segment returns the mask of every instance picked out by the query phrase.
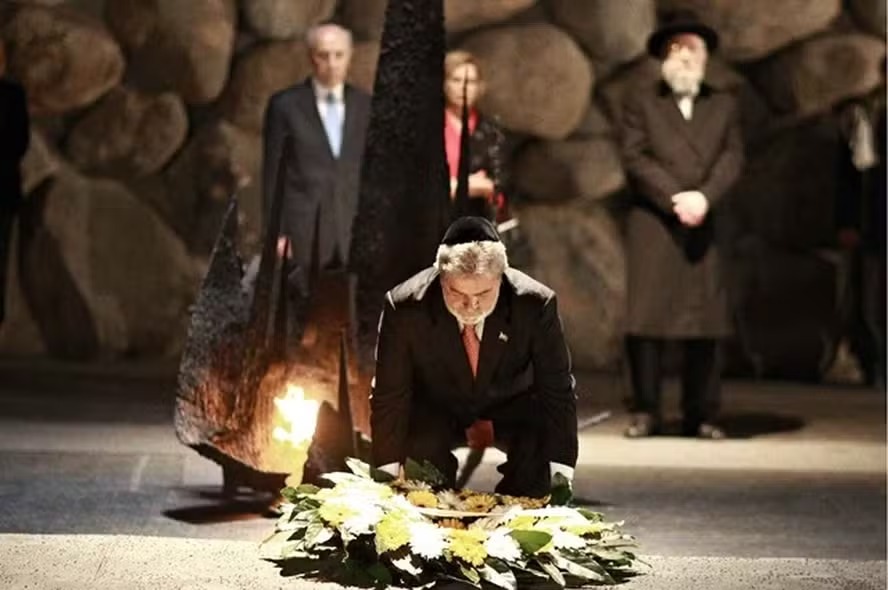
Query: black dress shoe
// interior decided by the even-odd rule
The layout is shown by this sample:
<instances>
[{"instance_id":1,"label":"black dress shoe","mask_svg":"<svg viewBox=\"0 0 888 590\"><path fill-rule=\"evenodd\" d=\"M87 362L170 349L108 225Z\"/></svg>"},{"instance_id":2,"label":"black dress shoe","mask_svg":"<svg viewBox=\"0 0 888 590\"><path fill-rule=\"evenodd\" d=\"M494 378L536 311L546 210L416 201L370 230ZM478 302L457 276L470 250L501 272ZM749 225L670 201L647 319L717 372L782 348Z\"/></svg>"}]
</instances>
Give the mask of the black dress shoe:
<instances>
[{"instance_id":1,"label":"black dress shoe","mask_svg":"<svg viewBox=\"0 0 888 590\"><path fill-rule=\"evenodd\" d=\"M640 438L647 437L659 434L660 428L659 421L649 414L636 414L633 418L630 424L624 432L625 438Z\"/></svg>"},{"instance_id":2,"label":"black dress shoe","mask_svg":"<svg viewBox=\"0 0 888 590\"><path fill-rule=\"evenodd\" d=\"M704 422L697 425L686 425L683 429L683 435L689 437L694 437L707 440L722 440L727 438L725 431L719 427L713 424Z\"/></svg>"}]
</instances>

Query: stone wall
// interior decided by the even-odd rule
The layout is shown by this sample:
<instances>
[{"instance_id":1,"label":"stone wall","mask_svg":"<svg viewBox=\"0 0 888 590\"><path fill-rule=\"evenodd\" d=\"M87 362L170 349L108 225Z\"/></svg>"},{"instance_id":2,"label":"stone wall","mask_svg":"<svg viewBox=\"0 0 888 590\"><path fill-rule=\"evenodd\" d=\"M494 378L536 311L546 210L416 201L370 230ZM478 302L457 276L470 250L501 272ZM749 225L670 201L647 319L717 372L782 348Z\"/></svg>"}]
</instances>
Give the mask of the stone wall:
<instances>
[{"instance_id":1,"label":"stone wall","mask_svg":"<svg viewBox=\"0 0 888 590\"><path fill-rule=\"evenodd\" d=\"M182 340L188 306L198 285L229 193L241 191L244 248L253 252L258 239L262 115L269 95L309 73L302 35L311 24L333 18L354 30L357 42L352 81L371 89L386 0L20 0L3 4L0 36L8 43L10 72L25 83L36 122L24 170L28 199L15 256L9 321L0 330L0 354L46 354L79 358L175 355ZM509 131L514 200L530 250L528 269L556 288L577 364L590 368L613 367L619 360L626 271L620 229L625 181L617 144L622 97L639 80L656 73L656 66L642 54L658 9L691 7L722 33L722 49L711 65L711 80L738 93L750 162L734 198L737 292L744 295L744 277L757 276L755 297L737 296L742 305L768 308L771 295L782 301L805 296L815 284L825 304L797 319L810 329L774 328L766 318L743 329L755 335L739 348L782 329L781 367L811 362L787 351L832 320L833 267L819 262L817 250L831 244L832 160L837 139L831 109L837 102L870 92L881 83L885 43L885 0L522 0L445 0L450 43L477 53L490 83L482 107Z\"/></svg>"}]
</instances>

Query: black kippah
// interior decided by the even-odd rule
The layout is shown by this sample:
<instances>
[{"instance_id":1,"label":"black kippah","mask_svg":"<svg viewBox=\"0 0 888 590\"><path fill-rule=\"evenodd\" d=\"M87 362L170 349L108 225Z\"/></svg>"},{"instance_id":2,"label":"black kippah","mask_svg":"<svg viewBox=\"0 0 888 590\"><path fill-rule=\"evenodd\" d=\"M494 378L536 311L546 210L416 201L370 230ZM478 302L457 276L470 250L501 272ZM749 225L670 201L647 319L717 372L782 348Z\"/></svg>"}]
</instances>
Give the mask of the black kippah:
<instances>
[{"instance_id":1,"label":"black kippah","mask_svg":"<svg viewBox=\"0 0 888 590\"><path fill-rule=\"evenodd\" d=\"M487 241L500 242L500 237L494 225L488 219L481 217L473 217L468 216L461 217L454 221L446 231L441 243L448 246L473 242Z\"/></svg>"}]
</instances>

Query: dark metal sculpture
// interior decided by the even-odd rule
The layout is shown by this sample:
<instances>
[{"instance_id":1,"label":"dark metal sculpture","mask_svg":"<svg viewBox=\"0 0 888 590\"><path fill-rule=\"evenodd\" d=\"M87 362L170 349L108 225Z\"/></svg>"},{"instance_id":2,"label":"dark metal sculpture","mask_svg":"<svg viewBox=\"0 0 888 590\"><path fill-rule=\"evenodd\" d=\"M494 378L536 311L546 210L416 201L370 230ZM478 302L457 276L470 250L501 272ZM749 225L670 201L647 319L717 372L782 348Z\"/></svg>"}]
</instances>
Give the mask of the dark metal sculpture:
<instances>
[{"instance_id":1,"label":"dark metal sculpture","mask_svg":"<svg viewBox=\"0 0 888 590\"><path fill-rule=\"evenodd\" d=\"M354 223L349 265L356 278L355 304L358 365L364 375L372 370L376 333L384 292L431 263L440 239L450 220L449 186L443 137L444 113L443 84L443 65L445 50L443 0L390 0L387 7L362 173L358 213Z\"/></svg>"},{"instance_id":2,"label":"dark metal sculpture","mask_svg":"<svg viewBox=\"0 0 888 590\"><path fill-rule=\"evenodd\" d=\"M194 308L180 371L175 423L178 439L222 466L229 493L244 485L255 490L277 491L288 474L300 472L308 482L324 472L343 469L346 456L363 456L368 442L356 430L369 430L368 394L378 318L384 292L430 263L451 215L443 135L443 64L445 45L442 0L390 0L387 10L363 167L359 209L354 226L350 260L351 276L322 274L310 268L306 318L289 318L287 300L295 287L277 247L283 198L281 178L292 155L292 143L285 144L255 284L252 291L243 285L244 275L236 244L237 206L233 199L211 258L210 266ZM274 398L283 394L288 383L300 384L311 398L323 400L305 465L294 464L298 456L271 438L275 419ZM288 342L288 332L302 335L298 343ZM356 343L356 354L348 355L348 343Z\"/></svg>"},{"instance_id":3,"label":"dark metal sculpture","mask_svg":"<svg viewBox=\"0 0 888 590\"><path fill-rule=\"evenodd\" d=\"M222 466L226 492L235 493L240 487L277 492L288 474L303 472L299 453L271 436L279 420L273 399L284 395L288 382L301 386L323 405L311 456L320 464L310 468L321 472L344 467L344 458L356 454L348 395L348 371L341 329L337 332L332 349L327 348L325 364L318 360L319 351L288 351L287 332L292 329L287 302L290 286L284 261L277 250L283 194L279 189L274 196L258 272L252 287L244 283L243 263L237 249L237 201L233 197L210 261L209 268L192 311L188 337L181 361L174 424L180 441ZM334 311L321 304L314 310L322 321L331 315L340 316L343 326L347 320L347 305L340 304ZM329 286L320 282L317 297L330 302ZM284 157L293 152L288 142L283 149ZM278 175L286 173L283 165Z\"/></svg>"}]
</instances>

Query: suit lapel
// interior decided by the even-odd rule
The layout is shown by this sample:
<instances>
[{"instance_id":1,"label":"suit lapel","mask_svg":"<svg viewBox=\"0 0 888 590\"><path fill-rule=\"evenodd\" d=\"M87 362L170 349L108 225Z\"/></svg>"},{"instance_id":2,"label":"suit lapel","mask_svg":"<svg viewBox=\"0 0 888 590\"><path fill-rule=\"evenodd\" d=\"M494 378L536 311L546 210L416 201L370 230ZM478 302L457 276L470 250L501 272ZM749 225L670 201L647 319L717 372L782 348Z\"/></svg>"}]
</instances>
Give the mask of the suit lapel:
<instances>
[{"instance_id":1,"label":"suit lapel","mask_svg":"<svg viewBox=\"0 0 888 590\"><path fill-rule=\"evenodd\" d=\"M334 159L333 153L317 107L317 101L310 78L305 83L304 91L298 94L299 100L299 105L313 130L322 140L327 149L327 153L330 159Z\"/></svg>"},{"instance_id":2,"label":"suit lapel","mask_svg":"<svg viewBox=\"0 0 888 590\"><path fill-rule=\"evenodd\" d=\"M346 159L355 146L354 143L355 130L357 123L357 116L354 95L354 90L348 85L345 84L343 94L345 109L345 116L342 135L342 143L340 151L340 160Z\"/></svg>"},{"instance_id":3,"label":"suit lapel","mask_svg":"<svg viewBox=\"0 0 888 590\"><path fill-rule=\"evenodd\" d=\"M504 353L509 346L508 342L511 335L510 322L510 307L511 287L503 277L500 294L496 307L491 315L485 321L480 351L478 372L474 384L474 391L476 395L483 395L488 391L496 370Z\"/></svg>"},{"instance_id":4,"label":"suit lapel","mask_svg":"<svg viewBox=\"0 0 888 590\"><path fill-rule=\"evenodd\" d=\"M693 118L688 122L691 130L691 138L700 151L705 149L704 145L709 134L707 130L714 111L712 107L712 98L709 92L702 92L694 103Z\"/></svg>"},{"instance_id":5,"label":"suit lapel","mask_svg":"<svg viewBox=\"0 0 888 590\"><path fill-rule=\"evenodd\" d=\"M439 277L430 288L435 290L431 299L433 320L431 337L434 343L435 349L441 352L441 360L447 372L455 376L459 389L459 396L471 397L473 390L473 378L465 349L463 345L457 321L445 307Z\"/></svg>"}]
</instances>

